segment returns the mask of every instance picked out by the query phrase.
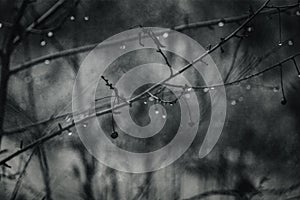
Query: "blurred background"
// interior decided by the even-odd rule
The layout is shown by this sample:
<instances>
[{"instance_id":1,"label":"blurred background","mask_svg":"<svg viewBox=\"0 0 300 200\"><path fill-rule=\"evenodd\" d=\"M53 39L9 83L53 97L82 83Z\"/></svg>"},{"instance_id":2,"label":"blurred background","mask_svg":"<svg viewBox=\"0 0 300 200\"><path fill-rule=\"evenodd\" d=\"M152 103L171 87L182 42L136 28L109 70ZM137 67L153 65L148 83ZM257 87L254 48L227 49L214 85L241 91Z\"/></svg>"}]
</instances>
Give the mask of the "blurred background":
<instances>
[{"instance_id":1,"label":"blurred background","mask_svg":"<svg viewBox=\"0 0 300 200\"><path fill-rule=\"evenodd\" d=\"M299 95L300 81L295 63L300 66L300 55L282 64L282 80L279 67L251 79L226 87L227 99L227 115L222 135L214 149L205 158L199 159L198 154L210 116L209 108L210 104L209 98L204 90L195 91L200 102L201 117L197 137L187 152L170 166L151 173L137 174L121 172L110 168L100 163L86 150L74 128L26 151L3 164L0 170L0 199L37 200L73 199L71 200L125 199L224 199L298 199L300 183L300 146L299 123L300 116ZM82 62L87 55L97 44L118 33L136 26L173 28L191 37L204 47L216 44L233 31L249 16L263 4L264 0L156 0L148 1L126 0L122 1L86 0L41 0L25 1L26 7L22 12L23 0L0 0L1 85L0 89L1 141L0 160L17 151L39 138L59 130L58 122L64 126L72 121L72 92L77 72ZM242 37L234 37L211 54L225 82L231 82L266 69L287 58L300 52L300 10L297 0L271 0L268 6L283 6L267 8L239 32ZM111 114L99 117L102 127L113 142L129 150L145 151L163 146L172 139L178 128L178 104L173 107L166 105L169 120L163 130L165 134L163 138L157 136L150 141L128 138L118 130L119 134L116 139L112 134ZM132 67L149 62L165 62L161 56L148 56L151 52L142 51L128 54L114 62L106 72L106 77L113 83ZM149 106L144 107L142 101L131 109L131 117L139 124L147 124ZM194 85L203 85L202 77L189 71L184 75L193 78ZM95 104L101 108L110 107L110 99L103 99ZM172 64L181 66L186 62L168 54ZM98 87L106 88L107 94L112 92L103 84ZM282 88L287 102L283 102ZM101 98L106 95L100 94L96 98Z\"/></svg>"}]
</instances>

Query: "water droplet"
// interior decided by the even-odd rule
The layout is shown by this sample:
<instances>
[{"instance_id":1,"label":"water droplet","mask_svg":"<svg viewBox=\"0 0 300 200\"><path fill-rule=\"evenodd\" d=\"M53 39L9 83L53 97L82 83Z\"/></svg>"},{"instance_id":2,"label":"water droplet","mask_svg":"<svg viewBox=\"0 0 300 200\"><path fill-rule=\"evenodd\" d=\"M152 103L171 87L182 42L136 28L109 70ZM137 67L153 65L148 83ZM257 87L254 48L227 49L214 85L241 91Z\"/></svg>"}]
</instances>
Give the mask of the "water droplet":
<instances>
[{"instance_id":1,"label":"water droplet","mask_svg":"<svg viewBox=\"0 0 300 200\"><path fill-rule=\"evenodd\" d=\"M298 78L300 78L300 74L298 74Z\"/></svg>"},{"instance_id":2,"label":"water droplet","mask_svg":"<svg viewBox=\"0 0 300 200\"><path fill-rule=\"evenodd\" d=\"M156 109L155 114L159 114L159 111L157 110Z\"/></svg>"},{"instance_id":3,"label":"water droplet","mask_svg":"<svg viewBox=\"0 0 300 200\"><path fill-rule=\"evenodd\" d=\"M288 43L289 46L293 46L294 44L293 40L289 40Z\"/></svg>"},{"instance_id":4,"label":"water droplet","mask_svg":"<svg viewBox=\"0 0 300 200\"><path fill-rule=\"evenodd\" d=\"M248 28L247 26L247 31L250 32L254 31L253 30L253 27L249 26Z\"/></svg>"},{"instance_id":5,"label":"water droplet","mask_svg":"<svg viewBox=\"0 0 300 200\"><path fill-rule=\"evenodd\" d=\"M203 90L205 93L209 91L209 88L204 88Z\"/></svg>"},{"instance_id":6,"label":"water droplet","mask_svg":"<svg viewBox=\"0 0 300 200\"><path fill-rule=\"evenodd\" d=\"M216 88L212 87L209 89L213 90Z\"/></svg>"},{"instance_id":7,"label":"water droplet","mask_svg":"<svg viewBox=\"0 0 300 200\"><path fill-rule=\"evenodd\" d=\"M279 90L279 88L278 87L274 87L273 90L273 92L278 92Z\"/></svg>"},{"instance_id":8,"label":"water droplet","mask_svg":"<svg viewBox=\"0 0 300 200\"><path fill-rule=\"evenodd\" d=\"M83 127L86 128L87 126L86 122L85 124L84 122Z\"/></svg>"},{"instance_id":9,"label":"water droplet","mask_svg":"<svg viewBox=\"0 0 300 200\"><path fill-rule=\"evenodd\" d=\"M70 16L70 20L73 21L75 20L75 17L74 16Z\"/></svg>"},{"instance_id":10,"label":"water droplet","mask_svg":"<svg viewBox=\"0 0 300 200\"><path fill-rule=\"evenodd\" d=\"M52 33L51 31L47 33L47 35L48 37L52 37L53 35L53 31Z\"/></svg>"},{"instance_id":11,"label":"water droplet","mask_svg":"<svg viewBox=\"0 0 300 200\"><path fill-rule=\"evenodd\" d=\"M2 28L3 24L1 22L0 24L0 28Z\"/></svg>"},{"instance_id":12,"label":"water droplet","mask_svg":"<svg viewBox=\"0 0 300 200\"><path fill-rule=\"evenodd\" d=\"M231 103L231 105L236 105L237 101L236 103L236 100L232 100Z\"/></svg>"},{"instance_id":13,"label":"water droplet","mask_svg":"<svg viewBox=\"0 0 300 200\"><path fill-rule=\"evenodd\" d=\"M297 10L296 12L296 16L300 16L300 10Z\"/></svg>"},{"instance_id":14,"label":"water droplet","mask_svg":"<svg viewBox=\"0 0 300 200\"><path fill-rule=\"evenodd\" d=\"M144 101L145 106L147 103L147 101Z\"/></svg>"},{"instance_id":15,"label":"water droplet","mask_svg":"<svg viewBox=\"0 0 300 200\"><path fill-rule=\"evenodd\" d=\"M239 99L238 99L240 102L244 100L244 97L239 97Z\"/></svg>"},{"instance_id":16,"label":"water droplet","mask_svg":"<svg viewBox=\"0 0 300 200\"><path fill-rule=\"evenodd\" d=\"M122 50L126 49L126 46L125 45L121 45L120 48L120 49L124 49Z\"/></svg>"},{"instance_id":17,"label":"water droplet","mask_svg":"<svg viewBox=\"0 0 300 200\"><path fill-rule=\"evenodd\" d=\"M278 44L280 46L282 46L282 42L280 40Z\"/></svg>"},{"instance_id":18,"label":"water droplet","mask_svg":"<svg viewBox=\"0 0 300 200\"><path fill-rule=\"evenodd\" d=\"M43 39L40 43L41 46L45 46L46 45L46 41L44 40Z\"/></svg>"},{"instance_id":19,"label":"water droplet","mask_svg":"<svg viewBox=\"0 0 300 200\"><path fill-rule=\"evenodd\" d=\"M149 101L154 101L154 98L153 97L149 97Z\"/></svg>"},{"instance_id":20,"label":"water droplet","mask_svg":"<svg viewBox=\"0 0 300 200\"><path fill-rule=\"evenodd\" d=\"M252 89L251 88L251 85L247 85L246 88L248 90Z\"/></svg>"},{"instance_id":21,"label":"water droplet","mask_svg":"<svg viewBox=\"0 0 300 200\"><path fill-rule=\"evenodd\" d=\"M166 116L167 115L162 115L162 119L163 117L165 120Z\"/></svg>"},{"instance_id":22,"label":"water droplet","mask_svg":"<svg viewBox=\"0 0 300 200\"><path fill-rule=\"evenodd\" d=\"M85 16L84 19L86 21L90 20L89 19L89 16Z\"/></svg>"},{"instance_id":23,"label":"water droplet","mask_svg":"<svg viewBox=\"0 0 300 200\"><path fill-rule=\"evenodd\" d=\"M192 91L192 88L188 88L187 91L190 91L188 92Z\"/></svg>"},{"instance_id":24,"label":"water droplet","mask_svg":"<svg viewBox=\"0 0 300 200\"><path fill-rule=\"evenodd\" d=\"M72 135L72 131L69 131L68 134L70 137Z\"/></svg>"},{"instance_id":25,"label":"water droplet","mask_svg":"<svg viewBox=\"0 0 300 200\"><path fill-rule=\"evenodd\" d=\"M46 59L48 60L46 60L43 62L47 65L50 64L50 60Z\"/></svg>"},{"instance_id":26,"label":"water droplet","mask_svg":"<svg viewBox=\"0 0 300 200\"><path fill-rule=\"evenodd\" d=\"M218 24L219 27L223 27L225 25L224 21L220 21Z\"/></svg>"},{"instance_id":27,"label":"water droplet","mask_svg":"<svg viewBox=\"0 0 300 200\"><path fill-rule=\"evenodd\" d=\"M168 37L168 33L167 32L163 34L163 37L166 38Z\"/></svg>"}]
</instances>

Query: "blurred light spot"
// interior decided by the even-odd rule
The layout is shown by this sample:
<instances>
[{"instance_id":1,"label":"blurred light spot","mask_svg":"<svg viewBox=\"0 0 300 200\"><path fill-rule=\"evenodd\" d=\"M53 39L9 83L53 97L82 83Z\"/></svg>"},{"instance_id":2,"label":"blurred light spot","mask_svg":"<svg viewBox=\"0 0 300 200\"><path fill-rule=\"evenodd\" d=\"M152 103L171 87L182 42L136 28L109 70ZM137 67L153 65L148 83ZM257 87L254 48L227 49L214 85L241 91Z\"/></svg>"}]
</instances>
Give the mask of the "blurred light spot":
<instances>
[{"instance_id":1,"label":"blurred light spot","mask_svg":"<svg viewBox=\"0 0 300 200\"><path fill-rule=\"evenodd\" d=\"M70 20L73 21L75 20L75 17L74 16L70 16Z\"/></svg>"},{"instance_id":2,"label":"blurred light spot","mask_svg":"<svg viewBox=\"0 0 300 200\"><path fill-rule=\"evenodd\" d=\"M169 37L168 36L168 33L164 33L163 36L165 38Z\"/></svg>"},{"instance_id":3,"label":"blurred light spot","mask_svg":"<svg viewBox=\"0 0 300 200\"><path fill-rule=\"evenodd\" d=\"M162 119L163 117L165 120L166 116L167 115L162 115Z\"/></svg>"},{"instance_id":4,"label":"blurred light spot","mask_svg":"<svg viewBox=\"0 0 300 200\"><path fill-rule=\"evenodd\" d=\"M90 20L89 19L89 16L85 16L84 19L86 21Z\"/></svg>"},{"instance_id":5,"label":"blurred light spot","mask_svg":"<svg viewBox=\"0 0 300 200\"><path fill-rule=\"evenodd\" d=\"M149 97L149 101L154 101L154 98L153 97Z\"/></svg>"},{"instance_id":6,"label":"blurred light spot","mask_svg":"<svg viewBox=\"0 0 300 200\"><path fill-rule=\"evenodd\" d=\"M251 88L251 85L247 85L246 88L248 90L252 89Z\"/></svg>"},{"instance_id":7,"label":"blurred light spot","mask_svg":"<svg viewBox=\"0 0 300 200\"><path fill-rule=\"evenodd\" d=\"M52 37L53 35L53 31L52 33L51 31L47 33L47 35L48 37Z\"/></svg>"},{"instance_id":8,"label":"blurred light spot","mask_svg":"<svg viewBox=\"0 0 300 200\"><path fill-rule=\"evenodd\" d=\"M289 46L293 46L294 45L293 40L289 40L288 43Z\"/></svg>"},{"instance_id":9,"label":"blurred light spot","mask_svg":"<svg viewBox=\"0 0 300 200\"><path fill-rule=\"evenodd\" d=\"M50 64L50 60L46 59L48 60L46 60L43 62L47 65Z\"/></svg>"},{"instance_id":10,"label":"blurred light spot","mask_svg":"<svg viewBox=\"0 0 300 200\"><path fill-rule=\"evenodd\" d=\"M273 92L278 92L279 90L279 88L278 87L274 87L273 90Z\"/></svg>"},{"instance_id":11,"label":"blurred light spot","mask_svg":"<svg viewBox=\"0 0 300 200\"><path fill-rule=\"evenodd\" d=\"M203 90L205 93L209 91L209 88L204 88Z\"/></svg>"},{"instance_id":12,"label":"blurred light spot","mask_svg":"<svg viewBox=\"0 0 300 200\"><path fill-rule=\"evenodd\" d=\"M40 43L41 46L45 46L46 45L46 41L44 40L43 39Z\"/></svg>"},{"instance_id":13,"label":"blurred light spot","mask_svg":"<svg viewBox=\"0 0 300 200\"><path fill-rule=\"evenodd\" d=\"M227 150L226 148L225 155L229 161L233 162L237 162L240 155L240 154L239 150L230 148L228 148Z\"/></svg>"},{"instance_id":14,"label":"blurred light spot","mask_svg":"<svg viewBox=\"0 0 300 200\"><path fill-rule=\"evenodd\" d=\"M254 31L253 30L253 29L250 25L248 28L247 26L247 31L250 32Z\"/></svg>"},{"instance_id":15,"label":"blurred light spot","mask_svg":"<svg viewBox=\"0 0 300 200\"><path fill-rule=\"evenodd\" d=\"M126 49L126 46L125 45L121 45L120 48L120 49L124 49L122 50Z\"/></svg>"},{"instance_id":16,"label":"blurred light spot","mask_svg":"<svg viewBox=\"0 0 300 200\"><path fill-rule=\"evenodd\" d=\"M237 101L236 103L236 100L232 100L231 103L231 105L236 105Z\"/></svg>"}]
</instances>

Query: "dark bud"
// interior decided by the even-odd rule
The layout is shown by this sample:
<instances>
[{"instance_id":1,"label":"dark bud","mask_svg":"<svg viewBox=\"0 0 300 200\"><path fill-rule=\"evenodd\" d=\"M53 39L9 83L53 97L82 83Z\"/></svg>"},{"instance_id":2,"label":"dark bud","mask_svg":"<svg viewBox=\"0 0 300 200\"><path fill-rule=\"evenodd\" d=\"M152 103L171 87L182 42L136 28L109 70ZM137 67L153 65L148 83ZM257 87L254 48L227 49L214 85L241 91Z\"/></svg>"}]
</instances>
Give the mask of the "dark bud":
<instances>
[{"instance_id":1,"label":"dark bud","mask_svg":"<svg viewBox=\"0 0 300 200\"><path fill-rule=\"evenodd\" d=\"M286 105L287 103L287 101L284 97L281 101L282 106L283 105Z\"/></svg>"},{"instance_id":2,"label":"dark bud","mask_svg":"<svg viewBox=\"0 0 300 200\"><path fill-rule=\"evenodd\" d=\"M118 134L115 130L111 135L112 140L113 139L116 139L118 136Z\"/></svg>"}]
</instances>

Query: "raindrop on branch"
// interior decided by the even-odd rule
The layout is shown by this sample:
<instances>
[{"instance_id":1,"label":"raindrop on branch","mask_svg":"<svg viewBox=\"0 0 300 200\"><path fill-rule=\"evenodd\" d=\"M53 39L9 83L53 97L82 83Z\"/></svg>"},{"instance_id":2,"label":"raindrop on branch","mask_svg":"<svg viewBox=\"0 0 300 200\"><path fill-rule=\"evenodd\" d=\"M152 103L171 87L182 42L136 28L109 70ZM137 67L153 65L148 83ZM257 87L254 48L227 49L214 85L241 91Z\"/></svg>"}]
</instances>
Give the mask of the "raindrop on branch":
<instances>
[{"instance_id":1,"label":"raindrop on branch","mask_svg":"<svg viewBox=\"0 0 300 200\"><path fill-rule=\"evenodd\" d=\"M47 59L43 62L47 65L50 64L50 60Z\"/></svg>"},{"instance_id":2,"label":"raindrop on branch","mask_svg":"<svg viewBox=\"0 0 300 200\"><path fill-rule=\"evenodd\" d=\"M223 27L225 25L225 21L226 20L222 19L218 22L218 25L219 27Z\"/></svg>"},{"instance_id":3,"label":"raindrop on branch","mask_svg":"<svg viewBox=\"0 0 300 200\"><path fill-rule=\"evenodd\" d=\"M205 93L209 91L209 88L204 88L203 90Z\"/></svg>"}]
</instances>

